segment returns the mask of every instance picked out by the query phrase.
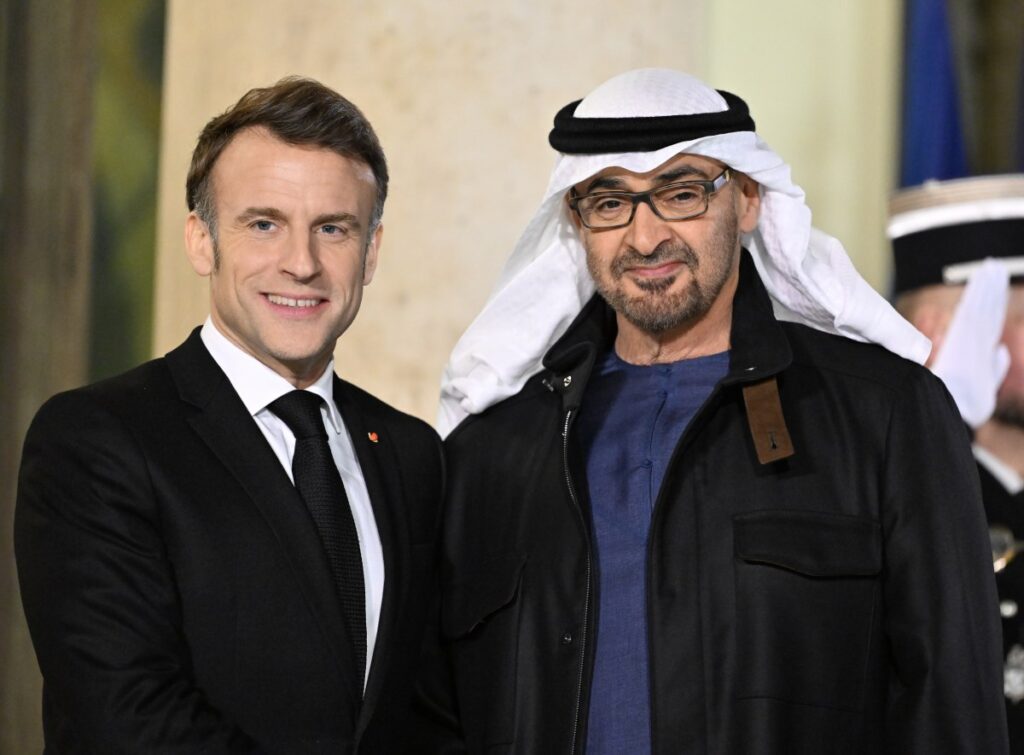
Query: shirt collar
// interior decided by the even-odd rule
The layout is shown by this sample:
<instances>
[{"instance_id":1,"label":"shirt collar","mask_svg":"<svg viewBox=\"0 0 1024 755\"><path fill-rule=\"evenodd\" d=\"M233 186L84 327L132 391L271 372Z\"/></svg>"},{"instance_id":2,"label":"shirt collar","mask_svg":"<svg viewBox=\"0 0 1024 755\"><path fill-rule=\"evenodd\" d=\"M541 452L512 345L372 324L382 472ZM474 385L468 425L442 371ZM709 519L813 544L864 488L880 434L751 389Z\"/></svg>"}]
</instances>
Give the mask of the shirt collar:
<instances>
[{"instance_id":1,"label":"shirt collar","mask_svg":"<svg viewBox=\"0 0 1024 755\"><path fill-rule=\"evenodd\" d=\"M202 327L200 335L208 351L225 374L250 414L255 418L260 412L269 411L266 406L296 388L283 377L251 355L245 352L220 332L209 316ZM335 433L340 433L343 428L342 420L333 397L333 357L319 378L305 389L322 397L327 408L328 419Z\"/></svg>"}]
</instances>

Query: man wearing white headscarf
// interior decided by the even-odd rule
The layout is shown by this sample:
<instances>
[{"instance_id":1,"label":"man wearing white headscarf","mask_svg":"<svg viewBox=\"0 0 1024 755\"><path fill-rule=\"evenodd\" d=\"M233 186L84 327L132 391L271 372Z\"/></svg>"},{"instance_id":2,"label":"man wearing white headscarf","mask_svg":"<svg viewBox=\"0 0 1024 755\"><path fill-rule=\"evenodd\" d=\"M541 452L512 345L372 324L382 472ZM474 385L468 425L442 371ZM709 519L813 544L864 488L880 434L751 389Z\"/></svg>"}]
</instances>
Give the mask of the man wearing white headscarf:
<instances>
[{"instance_id":1,"label":"man wearing white headscarf","mask_svg":"<svg viewBox=\"0 0 1024 755\"><path fill-rule=\"evenodd\" d=\"M450 459L441 627L454 685L447 695L436 684L426 704L464 740L451 751L531 753L1000 753L1007 749L1000 691L998 622L988 543L966 435L942 383L921 366L930 345L858 276L839 242L811 228L810 212L786 165L758 137L744 101L672 70L644 69L617 76L559 112L549 141L560 154L544 201L516 247L491 298L456 347L445 371L440 422Z\"/></svg>"}]
</instances>

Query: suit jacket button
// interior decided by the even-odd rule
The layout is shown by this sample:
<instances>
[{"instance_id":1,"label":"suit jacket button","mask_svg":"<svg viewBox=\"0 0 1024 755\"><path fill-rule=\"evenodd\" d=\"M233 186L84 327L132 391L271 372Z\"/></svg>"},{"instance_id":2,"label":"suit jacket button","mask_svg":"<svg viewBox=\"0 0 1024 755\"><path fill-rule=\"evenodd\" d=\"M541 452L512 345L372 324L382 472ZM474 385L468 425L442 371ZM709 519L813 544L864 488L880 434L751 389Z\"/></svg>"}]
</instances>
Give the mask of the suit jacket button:
<instances>
[{"instance_id":1,"label":"suit jacket button","mask_svg":"<svg viewBox=\"0 0 1024 755\"><path fill-rule=\"evenodd\" d=\"M571 632L567 631L562 634L561 639L561 643L564 645L570 645L573 641L573 636Z\"/></svg>"}]
</instances>

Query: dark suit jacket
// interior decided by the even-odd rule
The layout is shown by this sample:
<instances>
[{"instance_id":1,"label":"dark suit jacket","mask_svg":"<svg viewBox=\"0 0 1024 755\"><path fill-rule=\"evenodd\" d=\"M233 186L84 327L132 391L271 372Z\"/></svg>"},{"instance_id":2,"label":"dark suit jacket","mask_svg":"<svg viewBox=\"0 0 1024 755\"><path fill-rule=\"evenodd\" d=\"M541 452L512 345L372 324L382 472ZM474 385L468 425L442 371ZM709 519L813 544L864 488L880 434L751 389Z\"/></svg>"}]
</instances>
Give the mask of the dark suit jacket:
<instances>
[{"instance_id":1,"label":"dark suit jacket","mask_svg":"<svg viewBox=\"0 0 1024 755\"><path fill-rule=\"evenodd\" d=\"M48 753L396 752L403 750L411 687L428 605L433 599L434 546L443 481L441 448L434 430L336 377L333 394L356 447L382 541L386 576L380 625L365 697L360 705L341 611L318 534L298 494L236 392L203 345L197 331L178 349L117 378L56 396L41 408L28 433L21 467L15 523L15 544L24 608L44 679L44 724Z\"/></svg>"}]
</instances>

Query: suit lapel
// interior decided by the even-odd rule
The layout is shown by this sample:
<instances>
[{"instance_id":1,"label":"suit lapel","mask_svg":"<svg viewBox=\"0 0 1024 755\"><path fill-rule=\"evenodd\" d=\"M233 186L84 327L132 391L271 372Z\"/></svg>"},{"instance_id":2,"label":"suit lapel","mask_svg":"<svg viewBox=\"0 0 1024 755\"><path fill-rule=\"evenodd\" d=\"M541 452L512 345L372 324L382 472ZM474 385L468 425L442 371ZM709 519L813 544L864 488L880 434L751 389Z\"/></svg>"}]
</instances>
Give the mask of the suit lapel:
<instances>
[{"instance_id":1,"label":"suit lapel","mask_svg":"<svg viewBox=\"0 0 1024 755\"><path fill-rule=\"evenodd\" d=\"M199 337L197 329L183 345L166 356L183 399L200 409L188 419L196 432L244 489L280 543L301 591L324 633L342 678L350 680L353 672L350 644L325 553L308 511L263 435L226 377L206 350ZM353 692L353 685L344 684L346 691Z\"/></svg>"},{"instance_id":2,"label":"suit lapel","mask_svg":"<svg viewBox=\"0 0 1024 755\"><path fill-rule=\"evenodd\" d=\"M407 566L404 562L410 552L410 541L407 522L401 511L403 496L398 472L399 468L389 428L380 416L373 412L346 383L336 377L334 384L334 397L352 439L356 454L367 488L383 550L385 578L381 612L373 657L356 732L357 742L369 722L380 696L382 686L387 674L392 640L399 607L405 599Z\"/></svg>"}]
</instances>

